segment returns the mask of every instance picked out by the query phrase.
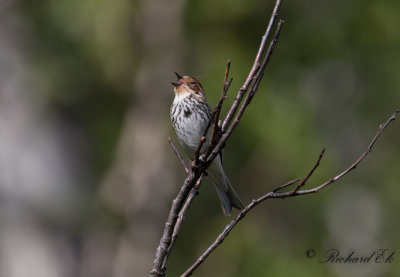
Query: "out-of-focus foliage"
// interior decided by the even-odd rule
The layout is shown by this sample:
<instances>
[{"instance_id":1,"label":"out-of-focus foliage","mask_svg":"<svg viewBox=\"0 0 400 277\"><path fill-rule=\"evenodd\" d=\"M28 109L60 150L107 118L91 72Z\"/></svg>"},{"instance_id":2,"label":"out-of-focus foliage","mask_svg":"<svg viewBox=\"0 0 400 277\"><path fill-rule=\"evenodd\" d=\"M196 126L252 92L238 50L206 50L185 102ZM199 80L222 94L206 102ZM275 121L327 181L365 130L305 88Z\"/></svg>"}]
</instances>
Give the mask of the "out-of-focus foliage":
<instances>
[{"instance_id":1,"label":"out-of-focus foliage","mask_svg":"<svg viewBox=\"0 0 400 277\"><path fill-rule=\"evenodd\" d=\"M3 33L0 40L9 39L15 45L24 82L23 102L41 102L36 108L47 112L38 114L36 124L52 126L55 141L64 141L51 146L61 151L57 157L68 165L65 176L74 175L67 181L55 171L54 187L63 186L71 202L60 205L47 190L30 189L43 196L39 204L30 200L30 190L9 179L0 177L0 201L15 219L23 209L29 210L30 223L27 233L17 233L13 238L25 237L27 241L3 243L9 237L0 235L0 250L6 261L13 261L12 249L32 253L62 253L61 261L41 263L51 269L27 273L19 269L20 263L0 261L0 275L12 277L33 276L84 276L132 276L132 272L148 272L153 260L135 255L126 249L131 237L146 235L138 224L148 223L149 233L157 233L145 247L154 252L172 200L185 176L167 143L164 148L170 165L174 164L175 188L167 198L140 204L148 207L135 209L139 201L123 202L119 208L105 200L102 183L116 161L127 123L135 126L140 117L151 117L150 113L134 114L143 100L159 112L158 126L170 126L168 109L173 97L170 84L153 80L154 87L165 87L165 99L154 99L151 82L144 90L137 85L162 66L165 59L147 57L156 53L167 60L172 46L180 46L179 58L164 75L174 81L174 71L196 77L201 81L210 102L215 104L220 94L226 61L232 59L231 74L234 78L224 112L247 75L273 7L274 1L244 0L188 0L179 5L170 0L170 9L179 9L180 33L173 45L165 45L148 33L142 15L146 11L157 8L157 1L99 0L41 1L0 1ZM258 92L224 151L224 167L233 185L245 203L294 178L305 176L316 160L322 148L326 146L326 153L320 166L306 186L310 187L331 178L349 165L363 152L379 126L400 104L400 2L393 0L305 1L283 1L279 17L285 20L279 41ZM317 194L283 200L268 200L248 215L193 276L396 276L400 270L396 251L393 263L342 264L320 263L326 250L337 248L344 256L354 249L356 254L366 256L381 248L397 251L400 247L397 211L399 207L400 121L395 121L384 133L372 152L361 165L342 180ZM229 219L223 217L214 188L206 181L189 211L169 261L167 274L177 276L198 257L223 229ZM9 174L7 148L24 149L17 143L8 145L4 139L0 143L0 171ZM141 261L143 269L135 271L121 269L118 262ZM7 201L10 186L26 195L13 204ZM157 27L157 34L168 38L170 31L154 17L150 19ZM10 80L2 77L0 96L4 106L9 104L5 93ZM0 119L6 133L14 128L8 124L0 102ZM314 259L307 258L305 252L311 248L317 253ZM147 153L156 165L159 153ZM164 136L174 136L172 129L166 127ZM0 225L6 224L9 217L1 215ZM39 237L43 239L43 244L28 243ZM2 62L0 70L6 72L9 64ZM155 204L163 208L156 212L150 207ZM28 124L39 133L41 126ZM28 174L26 186L35 178ZM163 190L162 175L157 186ZM25 151L20 150L19 154L23 161ZM13 110L23 118L27 114ZM49 233L53 240L44 240ZM16 172L22 163L16 162ZM142 192L129 191L140 196Z\"/></svg>"},{"instance_id":2,"label":"out-of-focus foliage","mask_svg":"<svg viewBox=\"0 0 400 277\"><path fill-rule=\"evenodd\" d=\"M45 88L42 92L61 118L73 122L84 132L85 137L90 145L90 155L95 166L96 173L100 176L110 163L124 112L128 107L126 100L130 99L132 83L132 74L134 74L138 53L135 49L134 40L134 34L130 25L135 13L133 3L124 0L111 2L107 1L45 1L19 1L20 14L24 27L25 34L22 38L24 45L29 51L29 65L35 74L33 78Z\"/></svg>"}]
</instances>

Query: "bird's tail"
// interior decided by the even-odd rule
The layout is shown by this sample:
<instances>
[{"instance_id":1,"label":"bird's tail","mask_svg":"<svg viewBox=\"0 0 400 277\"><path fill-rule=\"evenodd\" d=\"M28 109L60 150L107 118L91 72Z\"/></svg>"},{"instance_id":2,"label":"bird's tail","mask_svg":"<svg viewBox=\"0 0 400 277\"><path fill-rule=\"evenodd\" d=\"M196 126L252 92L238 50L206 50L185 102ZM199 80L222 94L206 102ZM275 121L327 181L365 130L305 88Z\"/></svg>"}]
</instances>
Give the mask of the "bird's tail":
<instances>
[{"instance_id":1,"label":"bird's tail","mask_svg":"<svg viewBox=\"0 0 400 277\"><path fill-rule=\"evenodd\" d=\"M212 163L209 168L208 173L215 185L221 204L225 216L230 216L232 207L238 208L237 209L241 210L245 207L234 189L231 185L225 174L221 164L220 157L216 157L216 158Z\"/></svg>"},{"instance_id":2,"label":"bird's tail","mask_svg":"<svg viewBox=\"0 0 400 277\"><path fill-rule=\"evenodd\" d=\"M228 180L225 180L229 183L229 187L228 191L223 191L218 185L214 185L218 193L219 199L220 199L222 208L225 215L226 216L230 216L232 208L233 207L237 208L237 209L241 210L245 207L237 194L231 185L230 185Z\"/></svg>"}]
</instances>

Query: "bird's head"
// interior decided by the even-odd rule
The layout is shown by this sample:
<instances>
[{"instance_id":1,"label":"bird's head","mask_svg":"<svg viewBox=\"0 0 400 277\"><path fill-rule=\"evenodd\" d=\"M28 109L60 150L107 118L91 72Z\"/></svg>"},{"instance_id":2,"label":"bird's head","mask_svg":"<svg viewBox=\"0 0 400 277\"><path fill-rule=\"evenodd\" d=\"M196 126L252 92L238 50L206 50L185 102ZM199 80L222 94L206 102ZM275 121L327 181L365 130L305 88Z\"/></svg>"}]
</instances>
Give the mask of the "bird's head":
<instances>
[{"instance_id":1,"label":"bird's head","mask_svg":"<svg viewBox=\"0 0 400 277\"><path fill-rule=\"evenodd\" d=\"M199 81L194 78L187 76L182 76L175 72L176 75L178 79L177 83L174 82L170 83L174 86L174 90L175 94L183 94L188 93L198 95L205 95L204 91Z\"/></svg>"}]
</instances>

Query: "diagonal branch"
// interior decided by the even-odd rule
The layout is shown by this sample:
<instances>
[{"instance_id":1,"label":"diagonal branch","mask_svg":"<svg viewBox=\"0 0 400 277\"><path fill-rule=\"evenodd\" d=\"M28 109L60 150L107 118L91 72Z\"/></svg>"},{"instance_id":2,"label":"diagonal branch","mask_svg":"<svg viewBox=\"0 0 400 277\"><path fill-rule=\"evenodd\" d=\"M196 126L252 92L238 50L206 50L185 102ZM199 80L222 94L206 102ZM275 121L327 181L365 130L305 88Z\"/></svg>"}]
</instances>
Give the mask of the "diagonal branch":
<instances>
[{"instance_id":1,"label":"diagonal branch","mask_svg":"<svg viewBox=\"0 0 400 277\"><path fill-rule=\"evenodd\" d=\"M150 273L151 275L160 276L165 276L166 268L162 266L172 239L172 235L175 224L178 217L178 214L184 204L184 202L188 195L191 189L194 185L199 177L195 172L191 170L188 175L177 196L172 202L172 204L164 229L160 242L157 248L156 253L155 259L153 264L153 268Z\"/></svg>"},{"instance_id":2,"label":"diagonal branch","mask_svg":"<svg viewBox=\"0 0 400 277\"><path fill-rule=\"evenodd\" d=\"M256 82L254 82L251 89L251 93L247 94L245 101L242 104L239 111L235 118L235 119L229 127L225 132L215 147L214 147L212 152L207 157L207 162L211 162L224 146L226 142L238 124L244 112L250 103L252 98L258 89L258 85L262 77L266 67L272 54L279 36L283 22L283 20L279 20L276 31L267 51L262 67L258 67L259 71L252 75L256 78ZM232 109L236 102L235 101L228 113L228 114L224 122L225 123ZM242 87L238 93L238 95L242 93ZM224 133L224 126L223 124L222 129Z\"/></svg>"},{"instance_id":3,"label":"diagonal branch","mask_svg":"<svg viewBox=\"0 0 400 277\"><path fill-rule=\"evenodd\" d=\"M191 275L206 259L224 240L229 234L239 221L241 221L251 209L252 209L267 198L263 199L265 195L255 200L254 200L241 211L230 223L226 225L224 229L217 238L197 260L179 277L186 277ZM293 184L300 179L291 180L291 181L281 186L281 188L289 186ZM274 192L270 192L268 195Z\"/></svg>"},{"instance_id":4,"label":"diagonal branch","mask_svg":"<svg viewBox=\"0 0 400 277\"><path fill-rule=\"evenodd\" d=\"M175 225L173 230L171 242L168 248L167 253L164 259L162 267L166 269L167 258L169 255L177 238L179 232L184 219L188 208L191 204L194 199L194 197L198 194L198 190L201 184L201 183L205 176L203 173L199 178L194 186L190 191L190 193L181 210L178 215L178 218Z\"/></svg>"},{"instance_id":5,"label":"diagonal branch","mask_svg":"<svg viewBox=\"0 0 400 277\"><path fill-rule=\"evenodd\" d=\"M242 210L224 229L212 244L201 255L181 276L182 277L190 276L206 259L224 240L228 236L231 231L247 214L251 210L256 206L267 199L272 198L285 198L308 194L315 193L326 187L336 181L340 179L358 166L363 159L370 153L375 143L389 123L397 118L398 113L400 113L400 108L392 114L386 122L380 125L376 134L369 144L367 148L356 161L343 171L323 184L308 190L299 190L311 176L319 164L324 153L324 149L322 150L316 163L309 173L299 185L293 191L283 192L277 192L280 190L294 184L301 179L296 179L291 181L264 195L253 201Z\"/></svg>"},{"instance_id":6,"label":"diagonal branch","mask_svg":"<svg viewBox=\"0 0 400 277\"><path fill-rule=\"evenodd\" d=\"M270 34L279 10L281 4L281 0L277 0L276 2L271 16L265 33L263 36L257 53L252 67L244 83L240 89L236 97L234 102L229 110L221 127L223 133L225 131L233 118L242 99L244 95L248 89L255 75L258 71L260 66L260 62L261 58L264 53Z\"/></svg>"},{"instance_id":7,"label":"diagonal branch","mask_svg":"<svg viewBox=\"0 0 400 277\"><path fill-rule=\"evenodd\" d=\"M361 161L371 152L372 148L377 140L380 136L389 123L395 120L400 112L400 109L397 109L389 118L388 120L380 125L378 131L375 136L370 143L367 148L358 159L345 170L336 176L324 183L319 186L312 189L300 191L296 192L296 194L306 194L313 193L317 192L325 187L338 180L348 173L352 170L356 168Z\"/></svg>"}]
</instances>

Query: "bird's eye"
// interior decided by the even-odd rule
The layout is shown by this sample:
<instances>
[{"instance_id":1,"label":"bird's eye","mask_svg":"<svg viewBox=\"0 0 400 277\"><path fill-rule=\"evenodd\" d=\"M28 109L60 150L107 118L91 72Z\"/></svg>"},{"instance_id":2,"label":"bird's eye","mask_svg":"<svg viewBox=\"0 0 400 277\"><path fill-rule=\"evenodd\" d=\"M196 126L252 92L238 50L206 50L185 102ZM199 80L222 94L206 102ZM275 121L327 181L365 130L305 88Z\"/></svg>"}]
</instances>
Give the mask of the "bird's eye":
<instances>
[{"instance_id":1,"label":"bird's eye","mask_svg":"<svg viewBox=\"0 0 400 277\"><path fill-rule=\"evenodd\" d=\"M190 82L190 84L195 85L196 83L197 82L194 81Z\"/></svg>"}]
</instances>

